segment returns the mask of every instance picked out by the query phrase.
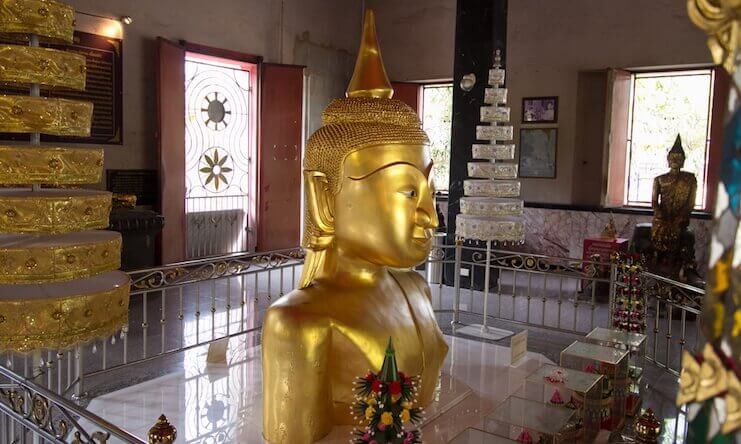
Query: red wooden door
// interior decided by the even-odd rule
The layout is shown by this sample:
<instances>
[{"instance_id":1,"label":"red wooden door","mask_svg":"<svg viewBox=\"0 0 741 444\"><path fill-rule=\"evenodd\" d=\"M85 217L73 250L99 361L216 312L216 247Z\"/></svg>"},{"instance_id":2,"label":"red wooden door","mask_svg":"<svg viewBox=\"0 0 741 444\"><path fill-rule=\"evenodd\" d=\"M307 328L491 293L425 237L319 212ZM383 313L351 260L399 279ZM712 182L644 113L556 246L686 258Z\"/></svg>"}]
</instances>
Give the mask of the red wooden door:
<instances>
[{"instance_id":1,"label":"red wooden door","mask_svg":"<svg viewBox=\"0 0 741 444\"><path fill-rule=\"evenodd\" d=\"M160 185L159 210L165 219L165 225L160 237L159 248L161 262L165 264L185 260L185 211L184 207L185 195L185 94L184 90L185 78L184 65L185 49L178 44L159 37L157 41L157 110L158 122L157 139L159 154L159 181Z\"/></svg>"},{"instance_id":2,"label":"red wooden door","mask_svg":"<svg viewBox=\"0 0 741 444\"><path fill-rule=\"evenodd\" d=\"M417 83L403 82L392 82L392 86L394 90L394 94L393 98L402 101L408 105L416 112L421 114L421 103L422 95L421 93L422 85Z\"/></svg>"},{"instance_id":3,"label":"red wooden door","mask_svg":"<svg viewBox=\"0 0 741 444\"><path fill-rule=\"evenodd\" d=\"M303 110L303 66L272 64L261 64L261 99L258 174L257 251L266 251L295 247L300 245L301 175Z\"/></svg>"}]
</instances>

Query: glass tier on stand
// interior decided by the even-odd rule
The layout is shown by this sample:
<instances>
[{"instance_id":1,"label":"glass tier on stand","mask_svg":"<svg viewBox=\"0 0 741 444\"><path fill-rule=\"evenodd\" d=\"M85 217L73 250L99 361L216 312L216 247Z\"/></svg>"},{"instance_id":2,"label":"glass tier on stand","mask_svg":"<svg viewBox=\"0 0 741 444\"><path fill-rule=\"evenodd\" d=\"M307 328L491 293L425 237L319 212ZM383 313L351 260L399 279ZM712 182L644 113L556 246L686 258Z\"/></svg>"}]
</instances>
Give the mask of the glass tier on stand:
<instances>
[{"instance_id":1,"label":"glass tier on stand","mask_svg":"<svg viewBox=\"0 0 741 444\"><path fill-rule=\"evenodd\" d=\"M515 440L520 443L564 444L573 442L573 428L569 426L576 411L544 404L541 402L510 396L490 414L486 417L484 431Z\"/></svg>"},{"instance_id":2,"label":"glass tier on stand","mask_svg":"<svg viewBox=\"0 0 741 444\"><path fill-rule=\"evenodd\" d=\"M642 358L645 354L646 341L647 337L645 334L597 327L590 332L586 337L587 341L604 346L617 348L623 350L627 350L629 354L628 372L629 384L628 392L626 400L626 415L633 417L638 411L641 404L641 382L643 370Z\"/></svg>"},{"instance_id":3,"label":"glass tier on stand","mask_svg":"<svg viewBox=\"0 0 741 444\"><path fill-rule=\"evenodd\" d=\"M599 416L600 428L608 430L619 430L624 422L628 383L628 352L614 348L586 342L576 341L561 352L560 365L565 368L603 375L601 399L599 405Z\"/></svg>"},{"instance_id":4,"label":"glass tier on stand","mask_svg":"<svg viewBox=\"0 0 741 444\"><path fill-rule=\"evenodd\" d=\"M600 426L598 416L602 390L602 375L569 369L550 364L546 364L528 375L522 386L515 394L516 396L554 406L576 411L572 421L574 434L574 442L592 442L599 430Z\"/></svg>"},{"instance_id":5,"label":"glass tier on stand","mask_svg":"<svg viewBox=\"0 0 741 444\"><path fill-rule=\"evenodd\" d=\"M473 428L468 428L462 432L450 441L450 444L517 444L517 442L500 436L485 432L481 430Z\"/></svg>"}]
</instances>

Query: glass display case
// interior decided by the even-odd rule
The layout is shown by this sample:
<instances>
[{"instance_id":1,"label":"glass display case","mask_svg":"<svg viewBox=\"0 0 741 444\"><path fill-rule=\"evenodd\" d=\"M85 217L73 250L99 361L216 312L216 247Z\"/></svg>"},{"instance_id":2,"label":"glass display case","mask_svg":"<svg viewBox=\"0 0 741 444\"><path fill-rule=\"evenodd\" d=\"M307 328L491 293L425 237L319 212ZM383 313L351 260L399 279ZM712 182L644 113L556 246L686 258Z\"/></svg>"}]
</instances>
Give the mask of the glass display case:
<instances>
[{"instance_id":1,"label":"glass display case","mask_svg":"<svg viewBox=\"0 0 741 444\"><path fill-rule=\"evenodd\" d=\"M629 384L628 377L628 351L587 342L576 341L561 352L560 363L562 367L603 375L601 399L599 403L599 415L597 419L600 423L601 428L609 430L616 430L622 427L625 417L625 408Z\"/></svg>"},{"instance_id":2,"label":"glass display case","mask_svg":"<svg viewBox=\"0 0 741 444\"><path fill-rule=\"evenodd\" d=\"M522 444L530 443L547 444L564 444L574 442L575 431L572 420L575 410L557 407L540 402L514 396L510 396L491 413L485 419L484 431L514 440Z\"/></svg>"},{"instance_id":3,"label":"glass display case","mask_svg":"<svg viewBox=\"0 0 741 444\"><path fill-rule=\"evenodd\" d=\"M639 409L641 404L640 388L643 369L642 357L645 353L646 340L647 336L644 334L597 327L590 332L586 337L587 341L601 345L629 351L629 364L628 373L629 383L628 392L626 398L626 416L634 416Z\"/></svg>"},{"instance_id":4,"label":"glass display case","mask_svg":"<svg viewBox=\"0 0 741 444\"><path fill-rule=\"evenodd\" d=\"M451 444L519 444L515 441L474 428L468 428L448 442Z\"/></svg>"},{"instance_id":5,"label":"glass display case","mask_svg":"<svg viewBox=\"0 0 741 444\"><path fill-rule=\"evenodd\" d=\"M515 392L515 396L548 404L557 407L576 410L571 422L574 424L568 428L574 431L573 442L592 442L601 427L598 420L602 390L602 375L594 373L588 373L572 369L567 369L551 364L546 364L528 375L520 389Z\"/></svg>"}]
</instances>

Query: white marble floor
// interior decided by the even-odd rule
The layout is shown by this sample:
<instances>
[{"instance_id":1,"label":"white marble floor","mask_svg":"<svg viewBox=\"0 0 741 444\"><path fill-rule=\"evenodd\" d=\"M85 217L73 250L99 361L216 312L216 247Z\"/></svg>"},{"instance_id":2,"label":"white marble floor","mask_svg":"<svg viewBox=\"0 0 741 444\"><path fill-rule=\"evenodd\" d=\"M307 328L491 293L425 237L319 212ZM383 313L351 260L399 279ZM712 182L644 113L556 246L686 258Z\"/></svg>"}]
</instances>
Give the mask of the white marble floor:
<instances>
[{"instance_id":1,"label":"white marble floor","mask_svg":"<svg viewBox=\"0 0 741 444\"><path fill-rule=\"evenodd\" d=\"M183 369L158 378L97 397L90 402L88 410L108 420L142 439L146 439L148 430L163 412L178 430L178 443L262 443L261 430L261 383L260 346L248 347L241 337L230 342L227 365L207 365L206 360L206 348L201 348L186 352ZM480 426L483 418L510 394L515 392L527 375L550 360L532 351L515 366L510 366L510 349L504 346L457 337L445 336L451 348L445 366L442 384L440 405L429 408L428 413L436 411L422 428L425 443L446 443L468 427ZM350 437L350 427L336 427L322 443L346 443Z\"/></svg>"}]
</instances>

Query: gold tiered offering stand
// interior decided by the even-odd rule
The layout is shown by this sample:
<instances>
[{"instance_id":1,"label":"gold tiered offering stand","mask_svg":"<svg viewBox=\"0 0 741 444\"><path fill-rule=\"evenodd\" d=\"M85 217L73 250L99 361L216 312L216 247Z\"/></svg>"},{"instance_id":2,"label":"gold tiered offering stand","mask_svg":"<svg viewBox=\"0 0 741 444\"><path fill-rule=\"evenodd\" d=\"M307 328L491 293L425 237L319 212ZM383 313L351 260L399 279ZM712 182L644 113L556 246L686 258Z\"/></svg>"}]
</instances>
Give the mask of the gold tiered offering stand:
<instances>
[{"instance_id":1,"label":"gold tiered offering stand","mask_svg":"<svg viewBox=\"0 0 741 444\"><path fill-rule=\"evenodd\" d=\"M0 82L29 86L29 95L0 95L0 133L30 133L30 144L0 144L0 351L22 353L44 349L63 350L92 340L110 336L127 324L130 280L126 273L120 271L121 237L119 233L98 230L108 228L111 206L111 192L68 187L100 182L103 168L103 149L40 146L40 134L63 136L89 136L93 106L89 102L42 97L41 92L53 88L85 89L86 69L84 56L59 50L39 47L39 42L72 43L75 11L69 6L50 0L10 0L0 3L0 36L18 44L0 44Z\"/></svg>"}]
</instances>

